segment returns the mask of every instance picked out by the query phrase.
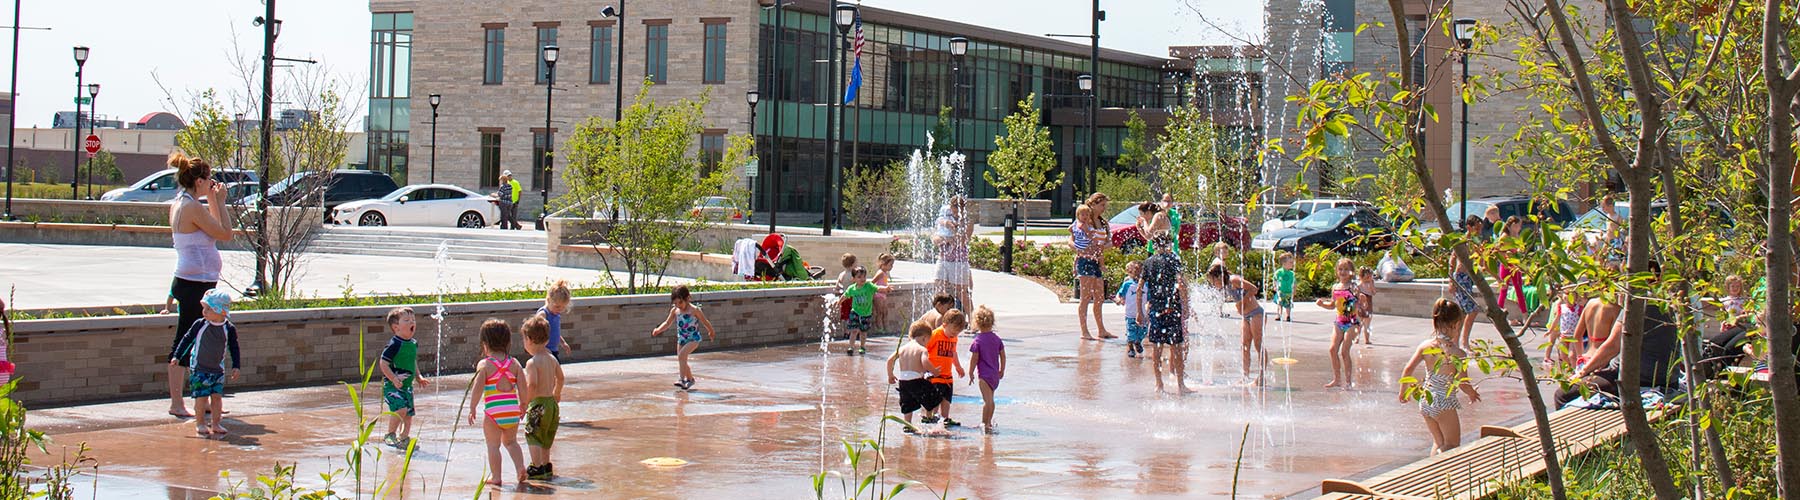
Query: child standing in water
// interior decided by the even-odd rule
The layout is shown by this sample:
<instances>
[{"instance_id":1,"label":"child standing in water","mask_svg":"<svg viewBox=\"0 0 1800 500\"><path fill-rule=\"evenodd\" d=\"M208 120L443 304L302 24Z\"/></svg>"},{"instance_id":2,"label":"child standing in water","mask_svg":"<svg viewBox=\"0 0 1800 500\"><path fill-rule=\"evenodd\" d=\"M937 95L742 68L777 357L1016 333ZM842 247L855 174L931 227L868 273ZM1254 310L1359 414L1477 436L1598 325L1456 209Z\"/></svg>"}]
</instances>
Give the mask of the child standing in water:
<instances>
[{"instance_id":1,"label":"child standing in water","mask_svg":"<svg viewBox=\"0 0 1800 500\"><path fill-rule=\"evenodd\" d=\"M900 398L901 410L908 425L904 432L911 434L917 433L917 429L910 425L913 421L913 412L924 409L926 420L935 421L935 412L940 403L937 389L928 380L936 374L928 352L924 344L933 336L933 327L928 323L919 321L910 324L906 340L889 358L887 363L888 383L895 386Z\"/></svg>"},{"instance_id":2,"label":"child standing in water","mask_svg":"<svg viewBox=\"0 0 1800 500\"><path fill-rule=\"evenodd\" d=\"M1142 273L1142 264L1136 261L1128 263L1126 267L1127 278L1116 293L1115 301L1124 307L1127 326L1127 357L1137 357L1144 352L1142 343L1148 331L1144 315L1145 308L1144 291L1139 281Z\"/></svg>"},{"instance_id":3,"label":"child standing in water","mask_svg":"<svg viewBox=\"0 0 1800 500\"><path fill-rule=\"evenodd\" d=\"M410 444L410 436L416 411L414 396L414 383L429 385L429 380L416 376L418 343L414 338L416 331L416 320L414 311L409 307L399 307L389 311L386 316L388 326L393 335L382 351L379 366L383 379L383 396L390 416L388 430L383 439L384 444L403 449Z\"/></svg>"},{"instance_id":4,"label":"child standing in water","mask_svg":"<svg viewBox=\"0 0 1800 500\"><path fill-rule=\"evenodd\" d=\"M1371 333L1372 325L1373 299L1376 292L1375 283L1375 277L1373 269L1368 267L1364 267L1359 270L1356 285L1356 315L1358 326L1362 334L1362 344L1372 347Z\"/></svg>"},{"instance_id":5,"label":"child standing in water","mask_svg":"<svg viewBox=\"0 0 1800 500\"><path fill-rule=\"evenodd\" d=\"M222 426L222 398L226 376L223 362L226 355L231 356L230 380L235 382L239 378L240 358L237 330L228 317L232 300L226 291L213 289L205 292L200 301L201 320L194 322L175 347L180 358L170 358L170 366L177 366L179 359L188 360L187 392L193 398L196 433L201 436L224 435L229 432Z\"/></svg>"},{"instance_id":6,"label":"child standing in water","mask_svg":"<svg viewBox=\"0 0 1800 500\"><path fill-rule=\"evenodd\" d=\"M558 279L546 293L545 304L537 312L545 318L548 325L548 339L547 348L549 353L559 359L563 352L570 349L569 345L563 336L561 328L562 322L560 317L568 312L572 301L572 293L566 281Z\"/></svg>"},{"instance_id":7,"label":"child standing in water","mask_svg":"<svg viewBox=\"0 0 1800 500\"><path fill-rule=\"evenodd\" d=\"M1277 287L1275 301L1278 307L1277 314L1278 318L1291 322L1291 318L1296 275L1294 271L1295 265L1295 255L1291 252L1283 252L1278 259L1282 269L1276 270L1275 277Z\"/></svg>"},{"instance_id":8,"label":"child standing in water","mask_svg":"<svg viewBox=\"0 0 1800 500\"><path fill-rule=\"evenodd\" d=\"M1467 381L1463 360L1467 353L1456 341L1455 336L1463 315L1460 306L1440 297L1433 306L1433 336L1419 345L1401 373L1402 382L1399 400L1404 403L1411 399L1409 388L1415 384L1408 380L1415 369L1422 363L1426 364L1426 377L1422 387L1424 394L1419 401L1420 413L1434 441L1433 455L1460 446L1461 433L1458 409L1462 406L1455 393L1460 388L1473 403L1481 400L1474 386Z\"/></svg>"},{"instance_id":9,"label":"child standing in water","mask_svg":"<svg viewBox=\"0 0 1800 500\"><path fill-rule=\"evenodd\" d=\"M482 425L487 451L489 478L485 483L495 487L501 486L500 473L502 469L500 450L503 446L512 460L519 483L528 479L523 457L517 441L517 435L521 414L520 395L528 392L521 368L510 355L511 330L507 323L499 319L489 318L481 325L480 334L483 357L478 363L474 379L483 382L481 393L472 392L467 417L469 425L475 424L477 409L483 414Z\"/></svg>"},{"instance_id":10,"label":"child standing in water","mask_svg":"<svg viewBox=\"0 0 1800 500\"><path fill-rule=\"evenodd\" d=\"M877 269L870 282L876 285L877 289L873 304L874 310L873 322L877 332L889 332L890 320L887 316L888 301L887 294L891 289L890 285L891 275L896 259L891 253L883 253L878 256L878 264Z\"/></svg>"},{"instance_id":11,"label":"child standing in water","mask_svg":"<svg viewBox=\"0 0 1800 500\"><path fill-rule=\"evenodd\" d=\"M1332 381L1324 386L1329 388L1342 386L1346 388L1353 388L1353 363L1350 353L1356 322L1356 298L1352 279L1353 263L1347 258L1340 258L1335 267L1338 281L1332 288L1330 297L1318 299L1316 303L1321 307L1335 309L1336 316L1333 326L1333 335L1329 353L1333 372Z\"/></svg>"},{"instance_id":12,"label":"child standing in water","mask_svg":"<svg viewBox=\"0 0 1800 500\"><path fill-rule=\"evenodd\" d=\"M678 345L679 380L673 385L684 390L690 390L695 383L689 363L688 358L698 347L701 340L699 328L704 327L707 340L715 338L714 329L699 306L691 302L691 293L687 285L677 285L671 292L672 307L668 316L663 323L653 330L652 336L659 336L673 325L676 332Z\"/></svg>"},{"instance_id":13,"label":"child standing in water","mask_svg":"<svg viewBox=\"0 0 1800 500\"><path fill-rule=\"evenodd\" d=\"M544 314L538 314L526 320L521 327L526 349L531 356L524 369L527 404L522 425L531 457L531 465L525 469L528 477L535 480L548 480L554 476L550 455L559 425L559 401L564 379L559 361L550 350L550 324Z\"/></svg>"},{"instance_id":14,"label":"child standing in water","mask_svg":"<svg viewBox=\"0 0 1800 500\"><path fill-rule=\"evenodd\" d=\"M958 336L968 327L967 315L956 309L952 309L943 316L943 326L935 330L926 346L931 362L935 367L936 375L930 379L931 384L938 390L940 402L938 408L938 413L946 427L960 426L960 423L952 419L949 414L953 392L954 378L964 376L966 371L957 355ZM935 423L935 419L924 422Z\"/></svg>"},{"instance_id":15,"label":"child standing in water","mask_svg":"<svg viewBox=\"0 0 1800 500\"><path fill-rule=\"evenodd\" d=\"M872 326L873 306L878 287L868 281L867 270L860 266L853 269L852 274L854 282L843 291L843 300L848 300L851 308L845 327L849 332L849 346L846 350L846 355L865 354L868 332Z\"/></svg>"},{"instance_id":16,"label":"child standing in water","mask_svg":"<svg viewBox=\"0 0 1800 500\"><path fill-rule=\"evenodd\" d=\"M984 402L982 424L984 432L993 433L992 419L995 407L994 392L1005 371L1006 359L1002 339L993 332L995 321L994 312L985 305L978 307L974 315L974 326L978 333L971 346L969 360L970 371L969 378L972 385L979 381L979 388Z\"/></svg>"}]
</instances>

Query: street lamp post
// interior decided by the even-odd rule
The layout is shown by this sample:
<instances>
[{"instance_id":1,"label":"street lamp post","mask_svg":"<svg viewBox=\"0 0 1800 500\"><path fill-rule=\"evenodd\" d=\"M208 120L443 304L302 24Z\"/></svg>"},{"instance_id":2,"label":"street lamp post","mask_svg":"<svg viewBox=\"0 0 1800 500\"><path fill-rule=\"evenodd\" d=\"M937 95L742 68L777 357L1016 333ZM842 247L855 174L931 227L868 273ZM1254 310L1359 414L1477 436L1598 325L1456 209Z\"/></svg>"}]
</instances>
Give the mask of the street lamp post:
<instances>
[{"instance_id":1,"label":"street lamp post","mask_svg":"<svg viewBox=\"0 0 1800 500\"><path fill-rule=\"evenodd\" d=\"M622 119L622 96L624 81L623 66L624 44L624 24L623 13L625 0L618 0L618 7L606 6L601 11L601 17L617 19L614 39L616 51L615 61L615 123Z\"/></svg>"},{"instance_id":2,"label":"street lamp post","mask_svg":"<svg viewBox=\"0 0 1800 500\"><path fill-rule=\"evenodd\" d=\"M782 106L773 105L772 123L776 125L770 135L770 160L768 167L768 185L770 189L768 212L770 233L775 235L777 228L777 207L780 199L781 175L781 153L782 145L779 137L782 118ZM782 95L784 75L780 70L783 53L783 44L785 29L783 14L783 0L774 0L774 35L769 72L771 80L772 97L778 97Z\"/></svg>"},{"instance_id":3,"label":"street lamp post","mask_svg":"<svg viewBox=\"0 0 1800 500\"><path fill-rule=\"evenodd\" d=\"M92 83L87 86L89 98L89 118L90 130L97 136L98 123L97 120L97 95L100 89L100 84L96 83ZM87 162L87 172L86 177L87 187L86 199L93 200L92 186L93 182L93 174L92 170L95 156L91 153ZM79 114L79 106L77 106L77 111Z\"/></svg>"},{"instance_id":4,"label":"street lamp post","mask_svg":"<svg viewBox=\"0 0 1800 500\"><path fill-rule=\"evenodd\" d=\"M961 89L960 69L967 51L969 42L966 37L954 37L949 40L950 53L953 57L953 80L951 85L954 126L955 130L952 134L953 137L961 137L960 120L964 111L960 102L962 96ZM952 140L950 144L955 145L957 141Z\"/></svg>"},{"instance_id":5,"label":"street lamp post","mask_svg":"<svg viewBox=\"0 0 1800 500\"><path fill-rule=\"evenodd\" d=\"M1469 104L1468 99L1462 99L1462 110L1460 120L1462 138L1459 146L1460 152L1460 190L1458 202L1462 212L1458 217L1467 217L1468 181ZM1454 23L1454 35L1460 47L1461 79L1462 86L1466 88L1469 81L1468 51L1472 46L1474 32L1477 21L1471 18L1457 18Z\"/></svg>"},{"instance_id":6,"label":"street lamp post","mask_svg":"<svg viewBox=\"0 0 1800 500\"><path fill-rule=\"evenodd\" d=\"M256 239L256 261L254 282L245 294L251 296L262 295L268 291L267 270L270 258L269 249L268 215L269 171L272 161L271 147L273 140L272 106L274 101L273 74L275 57L273 51L282 21L276 18L276 0L265 0L265 14L252 19L252 24L263 29L262 85L259 130L259 153Z\"/></svg>"},{"instance_id":7,"label":"street lamp post","mask_svg":"<svg viewBox=\"0 0 1800 500\"><path fill-rule=\"evenodd\" d=\"M843 177L840 164L841 126L838 119L843 93L842 71L839 65L845 58L840 53L844 48L849 30L855 21L857 10L855 5L834 2L834 23L839 32L835 47L829 51L828 65L830 69L831 92L827 94L827 166L829 173L829 187L822 234L830 237L833 227L840 223L841 181Z\"/></svg>"},{"instance_id":8,"label":"street lamp post","mask_svg":"<svg viewBox=\"0 0 1800 500\"><path fill-rule=\"evenodd\" d=\"M1077 82L1078 88L1087 99L1088 111L1085 121L1088 138L1087 142L1088 148L1087 154L1088 162L1087 176L1089 193L1095 190L1095 180L1098 170L1097 160L1096 125L1095 115L1098 109L1097 102L1097 95L1094 90L1094 76L1090 74L1078 75ZM1076 192L1071 206L1080 203L1081 199L1080 193Z\"/></svg>"},{"instance_id":9,"label":"street lamp post","mask_svg":"<svg viewBox=\"0 0 1800 500\"><path fill-rule=\"evenodd\" d=\"M541 230L545 229L545 219L547 215L548 199L551 189L552 165L554 154L554 140L551 130L551 117L555 72L555 67L560 49L555 45L547 45L542 48L542 58L546 65L546 100L544 134L544 150L541 193L542 203L536 224L537 229Z\"/></svg>"},{"instance_id":10,"label":"street lamp post","mask_svg":"<svg viewBox=\"0 0 1800 500\"><path fill-rule=\"evenodd\" d=\"M755 145L756 123L756 117L757 105L760 99L760 94L758 90L753 89L746 92L745 97L749 113L749 124L748 128L751 139ZM770 206L772 206L773 198L772 190L768 189L770 185L766 176L763 177L764 194L770 202ZM771 234L775 233L773 225L773 220L771 217ZM759 170L758 175L762 175L759 165ZM753 147L753 152L758 148Z\"/></svg>"},{"instance_id":11,"label":"street lamp post","mask_svg":"<svg viewBox=\"0 0 1800 500\"><path fill-rule=\"evenodd\" d=\"M438 110L442 97L440 94L433 93L428 96L428 101L431 108L431 150L429 160L429 165L430 173L429 182L435 184L436 131L438 115Z\"/></svg>"},{"instance_id":12,"label":"street lamp post","mask_svg":"<svg viewBox=\"0 0 1800 500\"><path fill-rule=\"evenodd\" d=\"M89 55L89 48L85 46L77 46L73 48L73 57L77 65L76 77L77 83L75 90L75 110L71 141L73 153L71 184L71 199L78 199L77 193L80 170L80 161L83 140L80 117L81 113L81 102L83 68Z\"/></svg>"}]
</instances>

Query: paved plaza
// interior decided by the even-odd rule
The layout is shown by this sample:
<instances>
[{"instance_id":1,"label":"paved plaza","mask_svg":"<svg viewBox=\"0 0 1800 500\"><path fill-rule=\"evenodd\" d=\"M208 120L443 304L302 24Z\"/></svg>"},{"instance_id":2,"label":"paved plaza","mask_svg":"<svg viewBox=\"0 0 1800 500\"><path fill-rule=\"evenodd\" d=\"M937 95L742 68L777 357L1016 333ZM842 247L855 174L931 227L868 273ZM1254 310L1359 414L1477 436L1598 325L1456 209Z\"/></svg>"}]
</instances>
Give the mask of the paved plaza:
<instances>
[{"instance_id":1,"label":"paved plaza","mask_svg":"<svg viewBox=\"0 0 1800 500\"><path fill-rule=\"evenodd\" d=\"M996 307L1010 365L998 391L997 432L989 436L967 426L942 437L910 437L879 417L897 411L897 398L885 382L884 363L894 339L877 338L868 357L822 352L816 344L721 352L701 348L693 360L698 382L693 392L675 391L673 356L569 364L555 461L560 479L520 490L509 479L499 498L788 498L811 497L811 476L823 468L849 472L840 439L885 439L892 480L912 478L956 498L1214 498L1230 496L1241 440L1243 457L1236 491L1245 498L1281 498L1316 490L1321 478L1355 478L1424 456L1431 444L1414 405L1396 402L1398 371L1429 327L1425 319L1378 317L1374 347L1357 347L1357 389L1323 390L1330 371L1324 353L1330 311L1302 304L1292 323L1270 323L1267 342L1276 357L1287 348L1297 364L1271 367L1266 387L1247 386L1237 375L1235 318L1208 319L1194 343L1188 382L1199 392L1185 396L1155 394L1148 360L1126 358L1122 342L1080 342L1073 320L1073 304L1058 303L1045 289L1016 277L978 271L976 300ZM355 434L355 416L341 385L235 393L225 401L232 436L222 440L196 438L190 423L165 416L163 400L33 410L31 421L62 445L86 443L100 463L102 496L199 498L225 487L217 471L228 468L236 479L268 470L277 462L298 462L300 481L317 486L317 472L343 467L344 450ZM442 376L420 392L418 426L421 445L404 485L404 497L466 498L476 490L485 466L480 429L453 425L466 374ZM1528 408L1514 379L1492 379L1480 385L1485 400L1463 411L1464 431L1471 436L1478 425L1518 420ZM980 422L979 392L959 381L952 416L966 423ZM391 451L364 479L397 475L401 465ZM683 459L685 467L653 467L639 462L660 456ZM1124 331L1117 307L1108 309L1114 331ZM930 269L908 264L901 277ZM928 498L921 487L900 498Z\"/></svg>"}]
</instances>

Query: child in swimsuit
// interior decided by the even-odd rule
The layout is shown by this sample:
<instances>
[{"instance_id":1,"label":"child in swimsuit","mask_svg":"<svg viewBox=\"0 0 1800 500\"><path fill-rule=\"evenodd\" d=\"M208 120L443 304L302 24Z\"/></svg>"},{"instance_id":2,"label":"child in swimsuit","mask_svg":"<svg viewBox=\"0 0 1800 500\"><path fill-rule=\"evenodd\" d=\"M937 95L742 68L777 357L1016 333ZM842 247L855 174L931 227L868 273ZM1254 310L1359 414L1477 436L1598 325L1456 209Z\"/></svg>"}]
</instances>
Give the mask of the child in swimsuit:
<instances>
[{"instance_id":1,"label":"child in swimsuit","mask_svg":"<svg viewBox=\"0 0 1800 500\"><path fill-rule=\"evenodd\" d=\"M993 414L995 409L994 392L1004 374L1006 363L1006 358L1002 339L993 332L995 317L993 311L985 305L980 305L974 315L974 324L978 333L970 348L968 379L972 385L979 379L983 405L982 429L987 433L993 433Z\"/></svg>"},{"instance_id":2,"label":"child in swimsuit","mask_svg":"<svg viewBox=\"0 0 1800 500\"><path fill-rule=\"evenodd\" d=\"M1356 310L1354 288L1352 281L1353 263L1347 258L1341 258L1335 266L1338 282L1333 286L1330 297L1320 299L1315 303L1321 307L1334 309L1336 313L1332 341L1329 352L1333 371L1333 380L1324 387L1328 388L1342 386L1347 388L1353 386L1353 361L1350 355L1350 347L1353 340Z\"/></svg>"},{"instance_id":3,"label":"child in swimsuit","mask_svg":"<svg viewBox=\"0 0 1800 500\"><path fill-rule=\"evenodd\" d=\"M1455 336L1463 315L1461 307L1450 300L1439 298L1433 306L1434 335L1420 344L1400 375L1402 379L1399 401L1403 403L1415 397L1414 383L1405 381L1420 364L1429 363L1426 369L1428 374L1418 396L1420 413L1432 435L1434 443L1433 454L1460 447L1461 432L1458 411L1462 405L1455 393L1460 388L1473 403L1481 400L1473 385L1468 383L1463 362L1467 352L1458 345Z\"/></svg>"},{"instance_id":4,"label":"child in swimsuit","mask_svg":"<svg viewBox=\"0 0 1800 500\"><path fill-rule=\"evenodd\" d=\"M1267 364L1268 357L1262 343L1265 309L1257 298L1259 287L1240 276L1231 275L1222 263L1213 263L1206 272L1209 285L1223 291L1226 301L1231 303L1242 317L1241 332L1241 348L1243 376L1248 383L1250 379L1251 358L1253 350L1258 357L1258 375L1255 380L1259 385L1262 381L1262 367Z\"/></svg>"},{"instance_id":5,"label":"child in swimsuit","mask_svg":"<svg viewBox=\"0 0 1800 500\"><path fill-rule=\"evenodd\" d=\"M672 306L669 315L663 323L653 330L652 336L659 336L673 325L677 336L678 348L679 379L674 385L683 390L690 390L695 382L688 360L689 356L696 350L701 340L700 329L704 327L708 341L714 338L714 330L699 306L691 303L691 293L686 285L677 285L671 292Z\"/></svg>"},{"instance_id":6,"label":"child in swimsuit","mask_svg":"<svg viewBox=\"0 0 1800 500\"><path fill-rule=\"evenodd\" d=\"M504 447L512 460L520 482L527 480L527 473L517 435L521 416L520 393L527 393L521 369L510 354L511 328L502 320L489 318L481 325L480 338L484 357L477 363L475 377L484 384L480 393L473 393L467 419L470 426L476 422L476 408L480 409L487 450L489 477L486 483L497 488L502 484L499 474L501 470L500 448Z\"/></svg>"},{"instance_id":7,"label":"child in swimsuit","mask_svg":"<svg viewBox=\"0 0 1800 500\"><path fill-rule=\"evenodd\" d=\"M1373 269L1366 267L1360 268L1355 293L1356 314L1355 318L1362 335L1362 343L1368 346L1373 346L1370 338L1372 326L1373 299L1376 292L1375 285L1375 278Z\"/></svg>"}]
</instances>

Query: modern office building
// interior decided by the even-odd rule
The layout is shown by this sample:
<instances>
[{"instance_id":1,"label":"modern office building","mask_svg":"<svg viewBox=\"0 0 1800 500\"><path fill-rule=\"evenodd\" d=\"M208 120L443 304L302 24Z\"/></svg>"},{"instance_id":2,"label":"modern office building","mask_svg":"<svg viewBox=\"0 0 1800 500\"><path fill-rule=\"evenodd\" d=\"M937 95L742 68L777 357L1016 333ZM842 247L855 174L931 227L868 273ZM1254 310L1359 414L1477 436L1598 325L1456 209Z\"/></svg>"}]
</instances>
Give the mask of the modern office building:
<instances>
[{"instance_id":1,"label":"modern office building","mask_svg":"<svg viewBox=\"0 0 1800 500\"><path fill-rule=\"evenodd\" d=\"M726 136L752 132L745 92L757 88L762 100L755 113L760 176L779 168L778 211L821 213L832 188L825 150L827 102L833 98L826 61L832 44L848 42L829 21L832 2L822 0L785 1L778 16L772 0L681 0L628 3L622 17L602 16L603 4L565 0L478 1L472 0L372 0L372 66L368 124L370 168L387 172L403 182L422 182L431 175L430 94L443 96L437 111L436 180L479 189L494 187L499 171L512 170L534 195L549 180L554 198L564 183L541 160L545 137L560 145L576 123L591 117L612 118L616 87L623 81L626 106L645 78L654 83L649 96L662 102L708 95L705 130L697 145L706 150L723 150ZM1028 94L1038 94L1067 182L1084 179L1089 167L1084 125L1088 96L1077 89L1077 76L1089 72L1089 46L882 9L862 7L862 82L854 102L843 111L843 167L886 164L924 146L941 106L953 106L957 129L955 144L970 157L970 189L977 196L994 194L978 175L1007 114ZM1175 100L1173 69L1168 58L1102 49L1095 87L1099 102L1098 165L1114 165L1127 107L1158 115ZM546 93L541 47L559 46L551 124L545 128ZM971 40L965 57L952 57L949 40L957 35ZM766 211L765 182L756 182L756 211ZM1076 190L1067 185L1046 197L1065 202Z\"/></svg>"}]
</instances>

